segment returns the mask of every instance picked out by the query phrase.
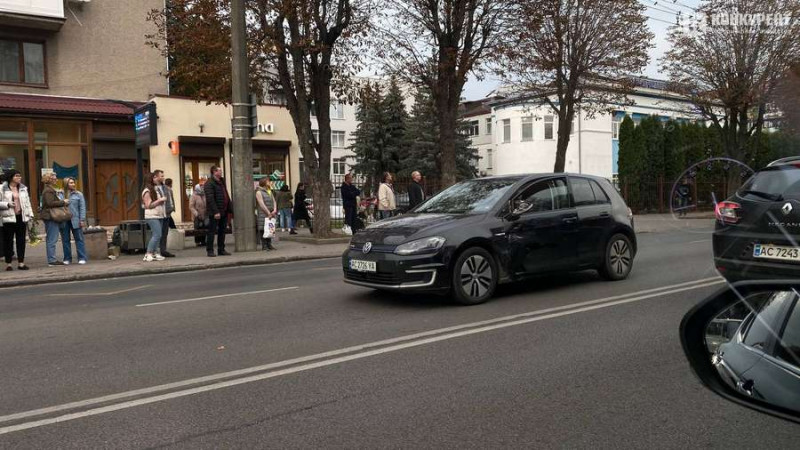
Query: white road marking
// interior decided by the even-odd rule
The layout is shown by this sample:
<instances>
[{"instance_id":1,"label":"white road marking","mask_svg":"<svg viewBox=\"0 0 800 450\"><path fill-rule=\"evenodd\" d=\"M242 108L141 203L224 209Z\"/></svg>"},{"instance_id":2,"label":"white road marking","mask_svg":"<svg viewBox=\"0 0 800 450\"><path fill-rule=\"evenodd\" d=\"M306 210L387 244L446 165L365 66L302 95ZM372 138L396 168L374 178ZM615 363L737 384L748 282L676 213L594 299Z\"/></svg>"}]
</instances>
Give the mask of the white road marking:
<instances>
[{"instance_id":1,"label":"white road marking","mask_svg":"<svg viewBox=\"0 0 800 450\"><path fill-rule=\"evenodd\" d=\"M160 302L140 304L137 304L136 307L158 306L163 305L198 301L238 296L267 293L281 291L299 289L298 285L297 286L289 287L270 289L254 291L225 294L204 297L184 299Z\"/></svg>"},{"instance_id":2,"label":"white road marking","mask_svg":"<svg viewBox=\"0 0 800 450\"><path fill-rule=\"evenodd\" d=\"M706 242L710 242L712 240L710 239L702 239L704 240L700 240L688 242L688 244L693 244Z\"/></svg>"},{"instance_id":3,"label":"white road marking","mask_svg":"<svg viewBox=\"0 0 800 450\"><path fill-rule=\"evenodd\" d=\"M3 416L0 416L0 423L12 421L149 394L206 382L210 382L321 359L322 361L259 374L139 399L35 421L0 428L0 435L91 416L182 397L309 370L460 337L609 307L716 285L725 282L720 276L700 280L567 305L428 331L307 356L279 362L121 393ZM360 352L330 359L323 359L354 352ZM362 351L373 347L382 347L373 350Z\"/></svg>"},{"instance_id":4,"label":"white road marking","mask_svg":"<svg viewBox=\"0 0 800 450\"><path fill-rule=\"evenodd\" d=\"M144 285L118 291L101 293L70 293L52 294L48 294L48 296L54 297L73 296L77 297L82 296L108 296L117 295L130 292L147 288L154 285Z\"/></svg>"}]
</instances>

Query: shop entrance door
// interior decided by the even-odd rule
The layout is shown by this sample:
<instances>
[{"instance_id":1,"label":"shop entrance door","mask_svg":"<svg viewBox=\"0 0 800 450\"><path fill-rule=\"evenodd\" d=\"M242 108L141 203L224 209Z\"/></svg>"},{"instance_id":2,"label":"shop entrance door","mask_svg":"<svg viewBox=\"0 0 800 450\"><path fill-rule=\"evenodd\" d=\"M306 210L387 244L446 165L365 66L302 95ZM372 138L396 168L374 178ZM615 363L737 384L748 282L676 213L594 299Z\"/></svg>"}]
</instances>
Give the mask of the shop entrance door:
<instances>
[{"instance_id":1,"label":"shop entrance door","mask_svg":"<svg viewBox=\"0 0 800 450\"><path fill-rule=\"evenodd\" d=\"M140 203L138 188L138 180L136 168L136 161L124 160L95 160L97 212L97 218L100 225L113 226L124 220L138 220ZM145 163L144 174L148 173L148 167Z\"/></svg>"},{"instance_id":2,"label":"shop entrance door","mask_svg":"<svg viewBox=\"0 0 800 450\"><path fill-rule=\"evenodd\" d=\"M204 184L210 175L210 168L215 165L219 166L221 161L217 158L201 158L183 157L182 178L184 181L181 187L175 185L175 196L181 194L182 204L182 222L192 222L192 215L189 207L189 203L194 187L198 184Z\"/></svg>"}]
</instances>

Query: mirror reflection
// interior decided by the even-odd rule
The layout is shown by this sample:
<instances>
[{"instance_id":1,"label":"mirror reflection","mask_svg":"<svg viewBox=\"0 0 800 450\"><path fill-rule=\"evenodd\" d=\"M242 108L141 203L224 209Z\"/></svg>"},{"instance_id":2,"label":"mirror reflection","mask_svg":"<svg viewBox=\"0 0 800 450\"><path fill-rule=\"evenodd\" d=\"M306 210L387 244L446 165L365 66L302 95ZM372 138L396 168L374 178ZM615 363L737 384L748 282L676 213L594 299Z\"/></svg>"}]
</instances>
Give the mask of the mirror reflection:
<instances>
[{"instance_id":1,"label":"mirror reflection","mask_svg":"<svg viewBox=\"0 0 800 450\"><path fill-rule=\"evenodd\" d=\"M796 290L761 293L745 297L739 302L717 315L707 326L705 341L712 362L718 373L727 385L743 395L796 411L800 413L800 296Z\"/></svg>"}]
</instances>

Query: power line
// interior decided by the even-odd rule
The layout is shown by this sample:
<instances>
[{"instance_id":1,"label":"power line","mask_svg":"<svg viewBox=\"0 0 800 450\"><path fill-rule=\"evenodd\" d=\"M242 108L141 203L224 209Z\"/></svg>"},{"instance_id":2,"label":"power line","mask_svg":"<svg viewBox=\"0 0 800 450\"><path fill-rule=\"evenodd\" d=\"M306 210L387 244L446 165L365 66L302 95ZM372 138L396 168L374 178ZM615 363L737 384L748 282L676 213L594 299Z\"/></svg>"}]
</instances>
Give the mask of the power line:
<instances>
[{"instance_id":1,"label":"power line","mask_svg":"<svg viewBox=\"0 0 800 450\"><path fill-rule=\"evenodd\" d=\"M670 11L666 11L655 7L656 6L658 6L658 1L650 0L645 0L643 1L647 1L653 5L654 6L646 5L646 7L658 10L663 12L676 13L680 13L680 11L671 8L665 5L662 5L663 7L668 9Z\"/></svg>"}]
</instances>

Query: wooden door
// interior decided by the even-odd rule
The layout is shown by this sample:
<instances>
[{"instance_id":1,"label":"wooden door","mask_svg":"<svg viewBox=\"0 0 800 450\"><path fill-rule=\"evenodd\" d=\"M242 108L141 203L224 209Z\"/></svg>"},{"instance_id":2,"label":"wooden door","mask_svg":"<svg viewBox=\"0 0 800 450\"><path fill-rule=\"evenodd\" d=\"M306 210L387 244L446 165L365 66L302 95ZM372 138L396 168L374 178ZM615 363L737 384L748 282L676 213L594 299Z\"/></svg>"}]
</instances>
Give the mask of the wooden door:
<instances>
[{"instance_id":1,"label":"wooden door","mask_svg":"<svg viewBox=\"0 0 800 450\"><path fill-rule=\"evenodd\" d=\"M97 218L100 225L113 226L124 220L137 220L139 215L140 202L138 188L138 180L135 161L125 160L95 160L95 170L97 210ZM148 169L146 165L143 172L147 173Z\"/></svg>"}]
</instances>

